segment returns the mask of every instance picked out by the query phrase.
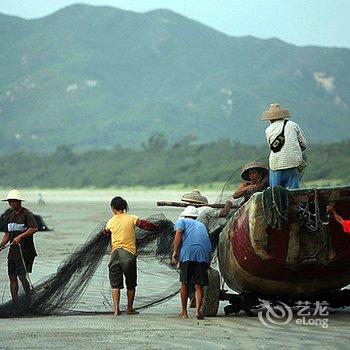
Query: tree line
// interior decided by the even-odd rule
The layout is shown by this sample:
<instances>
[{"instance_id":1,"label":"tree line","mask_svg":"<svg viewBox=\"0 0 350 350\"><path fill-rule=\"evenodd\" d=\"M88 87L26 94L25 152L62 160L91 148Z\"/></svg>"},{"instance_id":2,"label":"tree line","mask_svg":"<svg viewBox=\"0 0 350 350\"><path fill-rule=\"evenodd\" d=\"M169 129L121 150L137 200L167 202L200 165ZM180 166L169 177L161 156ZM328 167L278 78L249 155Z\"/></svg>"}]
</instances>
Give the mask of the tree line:
<instances>
[{"instance_id":1,"label":"tree line","mask_svg":"<svg viewBox=\"0 0 350 350\"><path fill-rule=\"evenodd\" d=\"M104 150L98 149L81 152L75 151L73 145L60 145L54 152L47 154L34 154L23 150L15 153L0 156L0 187L14 187L67 188L133 186L138 185L149 187L179 184L194 186L216 182L224 182L228 179L239 182L240 169L247 161L259 159L267 164L269 151L266 145L256 146L243 144L225 139L203 144L195 144L195 138L188 135L178 142L169 144L162 134L154 134L143 144L141 149L133 149L125 148L121 145L116 145L112 150ZM336 180L343 184L350 183L350 141L330 144L315 144L310 146L307 155L308 166L305 172L303 181Z\"/></svg>"}]
</instances>

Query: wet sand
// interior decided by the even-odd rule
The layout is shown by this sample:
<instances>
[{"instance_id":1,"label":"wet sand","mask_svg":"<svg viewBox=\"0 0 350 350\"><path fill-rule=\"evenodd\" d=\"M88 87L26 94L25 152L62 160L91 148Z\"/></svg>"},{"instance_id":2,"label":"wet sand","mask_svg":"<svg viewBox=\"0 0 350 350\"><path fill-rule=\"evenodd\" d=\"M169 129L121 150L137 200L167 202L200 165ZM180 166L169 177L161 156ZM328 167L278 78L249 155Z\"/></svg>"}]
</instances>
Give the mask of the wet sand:
<instances>
[{"instance_id":1,"label":"wet sand","mask_svg":"<svg viewBox=\"0 0 350 350\"><path fill-rule=\"evenodd\" d=\"M225 303L221 303L218 316L199 321L194 316L190 308L190 319L178 319L181 303L177 294L173 299L151 308L142 310L139 315L122 315L117 317L107 314L76 316L60 316L0 319L1 338L0 349L90 349L94 348L109 349L229 349L275 349L279 348L300 349L307 346L313 349L348 349L350 313L343 311L332 313L328 318L328 328L312 325L296 325L296 318L284 325L273 325L274 328L268 328L260 322L258 317L249 317L244 314L225 316L223 310ZM72 253L77 246L84 243L90 233L110 216L109 201L115 194L115 190L93 191L41 191L47 204L41 206L37 203L39 191L23 191L28 201L25 205L34 212L43 216L48 226L55 231L36 233L35 238L38 254L31 277L32 282L38 281L45 276L55 272L60 262ZM145 259L139 259L139 283L136 299L146 298L173 285L178 277L174 272L155 262L151 263ZM144 217L163 211L173 221L178 215L181 209L156 207L155 200L166 200L177 201L181 194L171 191L163 191L156 193L144 191L120 192L129 202L131 213ZM102 304L101 289L109 299L108 275L105 261L101 264L96 281L92 282L85 296L80 302L79 308L84 309L93 298L97 303ZM2 279L0 289L3 299L8 289L8 286ZM0 203L1 213L6 209L6 203ZM208 198L215 199L216 194L210 193ZM104 303L104 308L109 311L109 306Z\"/></svg>"}]
</instances>

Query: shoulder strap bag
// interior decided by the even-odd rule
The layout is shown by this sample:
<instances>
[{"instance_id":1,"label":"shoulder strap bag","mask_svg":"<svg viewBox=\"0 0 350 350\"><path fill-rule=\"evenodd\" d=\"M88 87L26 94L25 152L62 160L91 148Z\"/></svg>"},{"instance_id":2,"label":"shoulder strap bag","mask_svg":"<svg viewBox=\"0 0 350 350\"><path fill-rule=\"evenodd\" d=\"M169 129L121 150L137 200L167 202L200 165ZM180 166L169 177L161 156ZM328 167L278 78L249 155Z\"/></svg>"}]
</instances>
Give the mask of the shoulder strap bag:
<instances>
[{"instance_id":1,"label":"shoulder strap bag","mask_svg":"<svg viewBox=\"0 0 350 350\"><path fill-rule=\"evenodd\" d=\"M285 138L284 134L286 123L288 122L287 118L284 122L282 130L280 134L276 136L276 137L272 142L270 145L270 147L271 151L275 153L279 152L282 148L285 142Z\"/></svg>"}]
</instances>

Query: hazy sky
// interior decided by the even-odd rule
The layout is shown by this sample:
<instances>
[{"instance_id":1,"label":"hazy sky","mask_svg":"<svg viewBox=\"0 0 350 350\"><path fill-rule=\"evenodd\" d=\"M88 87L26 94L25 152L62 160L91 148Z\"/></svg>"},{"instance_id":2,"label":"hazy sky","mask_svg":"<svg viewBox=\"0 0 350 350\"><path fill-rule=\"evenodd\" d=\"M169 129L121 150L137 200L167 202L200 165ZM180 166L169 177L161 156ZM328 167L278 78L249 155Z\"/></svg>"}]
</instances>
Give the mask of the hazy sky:
<instances>
[{"instance_id":1,"label":"hazy sky","mask_svg":"<svg viewBox=\"0 0 350 350\"><path fill-rule=\"evenodd\" d=\"M70 0L0 0L0 13L14 15L29 19L45 16L68 5L76 3L82 3L94 5L107 5L127 10L142 12L160 8L170 9L230 35L239 36L250 35L261 38L277 37L289 43L301 46L308 45L345 47L350 48L350 0L89 0L82 0L78 1Z\"/></svg>"}]
</instances>

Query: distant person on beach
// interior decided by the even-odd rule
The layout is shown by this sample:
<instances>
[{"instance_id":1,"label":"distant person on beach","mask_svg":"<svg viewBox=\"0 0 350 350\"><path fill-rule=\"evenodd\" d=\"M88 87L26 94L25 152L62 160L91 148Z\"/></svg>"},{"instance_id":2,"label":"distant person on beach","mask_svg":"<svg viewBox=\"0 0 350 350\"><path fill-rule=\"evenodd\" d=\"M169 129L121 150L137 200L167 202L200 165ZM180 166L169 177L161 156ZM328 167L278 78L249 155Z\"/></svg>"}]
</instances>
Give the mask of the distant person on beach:
<instances>
[{"instance_id":1,"label":"distant person on beach","mask_svg":"<svg viewBox=\"0 0 350 350\"><path fill-rule=\"evenodd\" d=\"M244 200L243 203L247 202L253 193L260 192L264 191L269 185L268 176L269 171L267 166L258 161L253 161L248 163L242 168L241 173L241 177L244 182L241 183L238 188L233 194L234 199L242 198L243 196Z\"/></svg>"},{"instance_id":2,"label":"distant person on beach","mask_svg":"<svg viewBox=\"0 0 350 350\"><path fill-rule=\"evenodd\" d=\"M18 278L21 282L26 295L30 293L30 284L27 278L27 273L31 273L34 260L37 255L34 244L33 236L38 230L37 224L35 220L32 212L22 206L22 201L24 200L18 190L12 189L3 201L7 201L12 210L12 212L7 216L5 230L0 246L0 250L4 249L7 243L10 242L8 257L8 272L10 283L10 289L13 302L17 302L18 298L18 292L19 288L18 283Z\"/></svg>"},{"instance_id":3,"label":"distant person on beach","mask_svg":"<svg viewBox=\"0 0 350 350\"><path fill-rule=\"evenodd\" d=\"M329 215L342 225L343 231L346 233L350 233L350 219L347 220L340 216L332 206L327 206L327 211Z\"/></svg>"},{"instance_id":4,"label":"distant person on beach","mask_svg":"<svg viewBox=\"0 0 350 350\"><path fill-rule=\"evenodd\" d=\"M45 205L45 203L42 193L38 193L38 204L41 205Z\"/></svg>"},{"instance_id":5,"label":"distant person on beach","mask_svg":"<svg viewBox=\"0 0 350 350\"><path fill-rule=\"evenodd\" d=\"M270 121L270 125L266 128L265 132L267 141L271 150L269 158L269 183L270 187L275 186L279 186L292 189L299 188L299 172L306 164L303 158L302 152L306 150L307 144L305 137L298 124L285 118L291 117L290 112L286 109L282 108L278 102L270 105L269 109L264 112L261 119ZM283 140L282 133L284 133L284 142Z\"/></svg>"},{"instance_id":6,"label":"distant person on beach","mask_svg":"<svg viewBox=\"0 0 350 350\"><path fill-rule=\"evenodd\" d=\"M112 289L112 296L114 307L114 316L121 315L120 304L120 290L124 288L123 279L123 275L125 278L125 282L127 290L127 314L138 314L133 305L135 296L135 291L137 284L137 254L135 228L137 226L142 229L150 231L158 230L158 226L148 221L139 219L137 216L128 214L128 204L122 197L114 197L110 204L113 215L108 221L102 234L111 235L111 243L112 251L109 266L109 278Z\"/></svg>"},{"instance_id":7,"label":"distant person on beach","mask_svg":"<svg viewBox=\"0 0 350 350\"><path fill-rule=\"evenodd\" d=\"M176 266L179 262L181 289L181 304L182 308L181 315L182 318L188 318L187 307L187 302L189 295L189 290L188 285L193 281L195 285L196 319L204 319L201 309L204 292L202 287L208 284L208 275L207 271L211 257L211 245L206 227L200 222L196 220L198 213L197 209L193 206L187 206L180 215L180 217L175 224L175 235L173 247L172 262Z\"/></svg>"}]
</instances>

